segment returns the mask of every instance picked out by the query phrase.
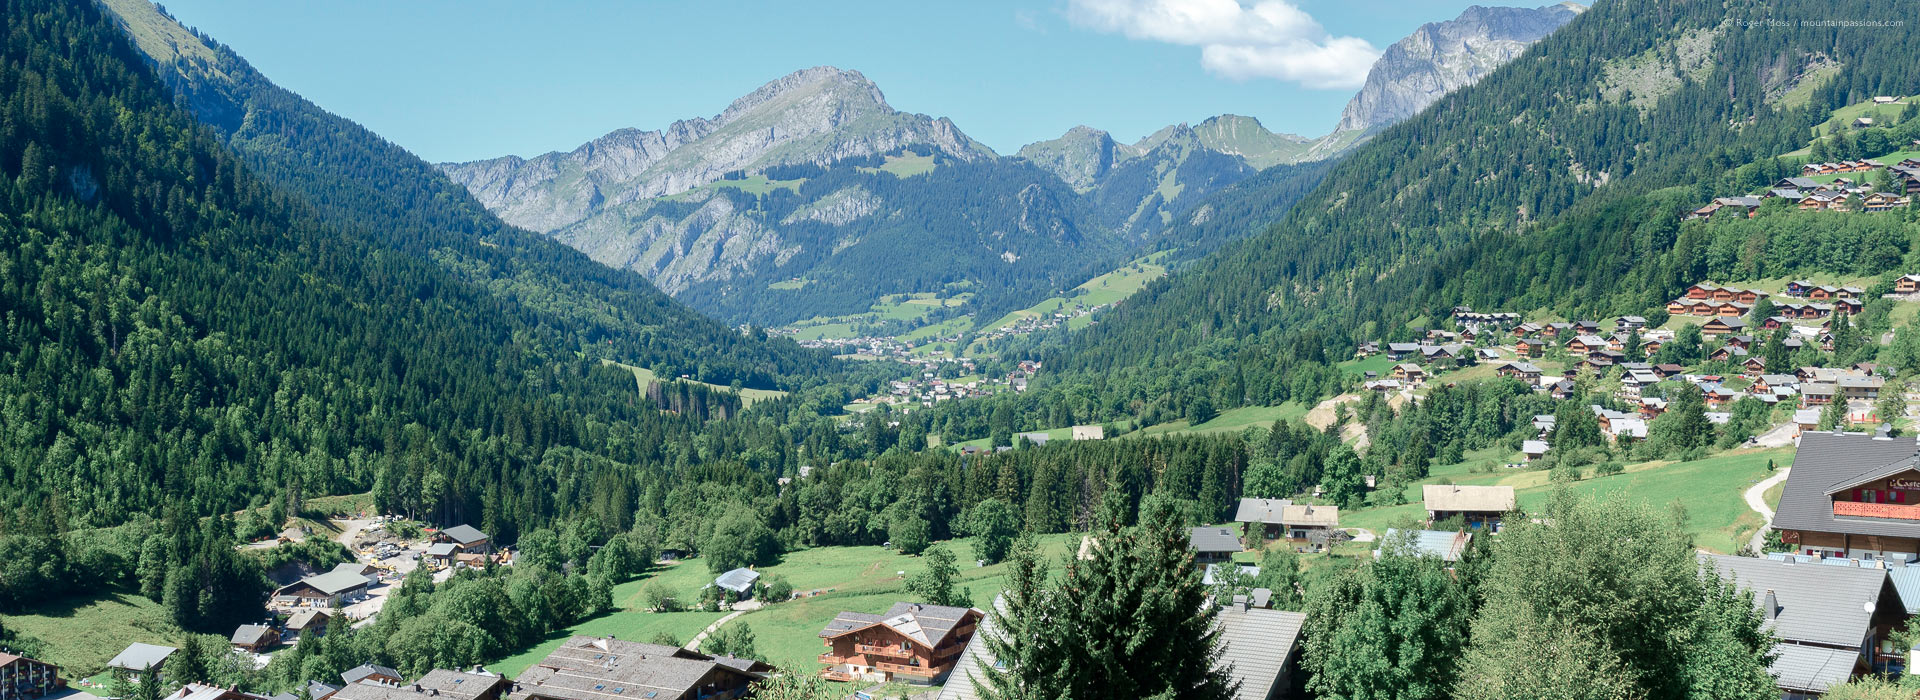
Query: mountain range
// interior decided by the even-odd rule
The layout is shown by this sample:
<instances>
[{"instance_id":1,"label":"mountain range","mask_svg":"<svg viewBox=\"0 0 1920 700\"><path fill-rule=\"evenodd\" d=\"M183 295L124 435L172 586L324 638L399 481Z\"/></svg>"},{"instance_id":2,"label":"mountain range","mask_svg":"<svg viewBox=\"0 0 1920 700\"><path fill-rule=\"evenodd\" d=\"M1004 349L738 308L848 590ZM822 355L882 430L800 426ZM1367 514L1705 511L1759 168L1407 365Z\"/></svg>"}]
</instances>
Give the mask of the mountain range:
<instances>
[{"instance_id":1,"label":"mountain range","mask_svg":"<svg viewBox=\"0 0 1920 700\"><path fill-rule=\"evenodd\" d=\"M1388 49L1335 132L1316 138L1271 132L1250 116L1226 115L1165 127L1129 145L1086 125L1003 156L969 137L950 120L894 110L874 83L858 72L823 66L796 71L743 96L712 117L681 120L657 131L620 129L563 153L439 164L440 169L508 223L549 235L609 266L639 271L671 295L722 320L777 325L812 317L863 312L881 296L915 291L962 295L978 318L994 317L1105 271L1145 250L1184 247L1186 241L1168 230L1208 222L1191 216L1210 197L1268 168L1331 159L1454 88L1468 84L1577 14L1579 6L1568 3L1535 9L1473 7L1457 19L1431 24Z\"/></svg>"}]
</instances>

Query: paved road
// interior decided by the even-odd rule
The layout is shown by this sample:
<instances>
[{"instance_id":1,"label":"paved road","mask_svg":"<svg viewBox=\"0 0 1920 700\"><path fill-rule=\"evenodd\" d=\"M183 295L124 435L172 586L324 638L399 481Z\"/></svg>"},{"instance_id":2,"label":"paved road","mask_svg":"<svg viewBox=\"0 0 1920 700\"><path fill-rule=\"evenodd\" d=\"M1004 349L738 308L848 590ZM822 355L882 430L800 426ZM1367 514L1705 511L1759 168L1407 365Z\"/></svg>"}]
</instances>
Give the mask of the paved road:
<instances>
[{"instance_id":1,"label":"paved road","mask_svg":"<svg viewBox=\"0 0 1920 700\"><path fill-rule=\"evenodd\" d=\"M1776 427L1769 431L1754 438L1754 443L1759 447L1769 448L1789 446L1795 444L1799 427L1795 424L1790 422Z\"/></svg>"},{"instance_id":2,"label":"paved road","mask_svg":"<svg viewBox=\"0 0 1920 700\"><path fill-rule=\"evenodd\" d=\"M717 631L720 627L736 618L749 612L748 610L737 610L724 616L695 636L683 647L688 650L698 651L699 644L711 634Z\"/></svg>"},{"instance_id":3,"label":"paved road","mask_svg":"<svg viewBox=\"0 0 1920 700\"><path fill-rule=\"evenodd\" d=\"M1773 509L1767 506L1764 499L1765 492L1773 486L1782 482L1789 476L1790 468L1779 469L1776 474L1756 484L1745 491L1744 498L1750 509L1759 514L1763 520L1763 525L1753 536L1750 544L1753 550L1759 553L1764 543L1765 535L1771 528L1771 521L1775 514Z\"/></svg>"}]
</instances>

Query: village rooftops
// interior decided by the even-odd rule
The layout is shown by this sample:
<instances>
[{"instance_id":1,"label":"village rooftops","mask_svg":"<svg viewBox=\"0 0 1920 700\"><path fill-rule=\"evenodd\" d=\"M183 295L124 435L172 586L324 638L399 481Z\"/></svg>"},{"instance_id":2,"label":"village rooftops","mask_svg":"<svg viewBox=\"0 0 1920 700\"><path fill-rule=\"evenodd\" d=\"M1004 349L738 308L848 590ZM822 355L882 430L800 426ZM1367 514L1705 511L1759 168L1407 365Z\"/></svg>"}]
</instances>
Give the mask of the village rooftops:
<instances>
[{"instance_id":1,"label":"village rooftops","mask_svg":"<svg viewBox=\"0 0 1920 700\"><path fill-rule=\"evenodd\" d=\"M1190 528L1189 543L1196 552L1211 553L1236 553L1243 550L1240 540L1232 530L1227 528L1202 526Z\"/></svg>"},{"instance_id":2,"label":"village rooftops","mask_svg":"<svg viewBox=\"0 0 1920 700\"><path fill-rule=\"evenodd\" d=\"M708 696L707 687L742 687L765 676L761 671L744 670L734 663L722 663L719 658L681 648L600 637L575 636L516 678L515 698L556 698L567 700L662 700Z\"/></svg>"},{"instance_id":3,"label":"village rooftops","mask_svg":"<svg viewBox=\"0 0 1920 700\"><path fill-rule=\"evenodd\" d=\"M160 666L177 649L172 647L135 642L111 659L107 665L111 668L135 671L143 671Z\"/></svg>"},{"instance_id":4,"label":"village rooftops","mask_svg":"<svg viewBox=\"0 0 1920 700\"><path fill-rule=\"evenodd\" d=\"M907 638L930 649L937 647L975 610L970 608L929 605L899 601L885 613L877 615L845 611L840 613L817 635L822 638L833 638L875 626L885 626Z\"/></svg>"},{"instance_id":5,"label":"village rooftops","mask_svg":"<svg viewBox=\"0 0 1920 700\"><path fill-rule=\"evenodd\" d=\"M1442 485L1431 484L1422 486L1423 496L1427 510L1431 512L1490 512L1503 513L1514 510L1516 502L1514 489L1510 486Z\"/></svg>"},{"instance_id":6,"label":"village rooftops","mask_svg":"<svg viewBox=\"0 0 1920 700\"><path fill-rule=\"evenodd\" d=\"M1239 502L1235 517L1235 522L1277 524L1281 523L1282 511L1287 506L1292 505L1291 501L1286 499L1270 499L1242 498Z\"/></svg>"}]
</instances>

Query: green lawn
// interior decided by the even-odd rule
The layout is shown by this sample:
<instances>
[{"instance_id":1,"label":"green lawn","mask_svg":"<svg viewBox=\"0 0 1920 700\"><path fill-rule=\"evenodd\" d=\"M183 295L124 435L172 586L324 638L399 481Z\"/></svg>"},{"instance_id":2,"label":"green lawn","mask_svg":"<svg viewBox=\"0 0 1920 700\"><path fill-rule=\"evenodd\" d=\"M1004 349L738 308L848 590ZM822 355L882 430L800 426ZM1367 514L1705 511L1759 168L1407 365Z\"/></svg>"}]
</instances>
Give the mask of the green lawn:
<instances>
[{"instance_id":1,"label":"green lawn","mask_svg":"<svg viewBox=\"0 0 1920 700\"><path fill-rule=\"evenodd\" d=\"M1396 363L1383 353L1378 353L1365 358L1354 359L1341 362L1337 366L1344 371L1357 376L1364 376L1365 372L1371 371L1380 376L1385 376L1390 373L1392 368Z\"/></svg>"},{"instance_id":2,"label":"green lawn","mask_svg":"<svg viewBox=\"0 0 1920 700\"><path fill-rule=\"evenodd\" d=\"M924 319L940 308L962 306L972 296L972 292L962 292L949 296L928 292L886 295L861 313L836 316L819 316L789 324L785 328L795 331L791 337L797 340L849 339L863 334L856 329L856 325L895 322L911 323ZM951 319L933 327L952 330L956 333L969 327L970 323L961 319ZM928 330L924 327L905 333L903 337ZM938 331L930 331L924 337L936 337Z\"/></svg>"},{"instance_id":3,"label":"green lawn","mask_svg":"<svg viewBox=\"0 0 1920 700\"><path fill-rule=\"evenodd\" d=\"M924 568L926 560L875 546L813 548L786 553L778 564L758 569L765 575L783 575L802 597L749 612L729 624L747 624L755 634L757 651L778 665L812 668L821 646L817 633L842 610L877 613L909 597L903 592L905 577ZM611 635L645 642L662 630L685 642L722 616L718 613L653 613L641 611L645 588L655 581L687 600L695 600L699 589L713 578L703 560L695 559L673 564L615 588L614 599L619 611L575 626L488 666L512 677L539 660L572 634ZM970 590L975 607L984 607L1004 586L1005 564L975 567L970 538L941 543L959 556L961 584ZM1074 535L1042 536L1042 552L1056 561L1079 542Z\"/></svg>"},{"instance_id":4,"label":"green lawn","mask_svg":"<svg viewBox=\"0 0 1920 700\"><path fill-rule=\"evenodd\" d=\"M1175 434L1199 434L1241 431L1249 427L1269 428L1278 420L1299 420L1305 416L1310 407L1297 402L1289 402L1278 406L1258 406L1237 408L1222 412L1211 420L1197 425L1191 425L1186 419L1152 426L1127 435L1151 436Z\"/></svg>"},{"instance_id":5,"label":"green lawn","mask_svg":"<svg viewBox=\"0 0 1920 700\"><path fill-rule=\"evenodd\" d=\"M721 180L713 183L708 187L719 188L731 188L757 195L764 195L777 188L785 188L796 192L805 179L785 180L770 180L763 175L756 174L739 180Z\"/></svg>"},{"instance_id":6,"label":"green lawn","mask_svg":"<svg viewBox=\"0 0 1920 700\"><path fill-rule=\"evenodd\" d=\"M46 661L63 666L62 675L71 678L86 677L104 670L106 662L134 641L177 646L181 634L164 607L130 590L121 589L94 595L70 596L5 617L5 624L11 630L44 640L48 648Z\"/></svg>"},{"instance_id":7,"label":"green lawn","mask_svg":"<svg viewBox=\"0 0 1920 700\"><path fill-rule=\"evenodd\" d=\"M1739 543L1759 525L1759 516L1748 509L1741 495L1747 488L1768 476L1766 465L1770 459L1778 465L1790 464L1793 454L1792 448L1734 451L1692 462L1678 463L1659 461L1629 465L1621 474L1583 479L1570 485L1572 492L1604 499L1629 498L1663 509L1678 500L1688 512L1687 531L1694 536L1697 547L1721 553L1734 553ZM1365 508L1341 513L1341 526L1380 530L1425 517L1418 486L1450 479L1454 484L1513 485L1521 509L1529 510L1541 508L1554 489L1545 471L1496 468L1491 472L1474 473L1469 466L1476 463L1515 461L1492 450L1469 454L1469 461L1435 468L1431 477L1409 487L1407 505Z\"/></svg>"},{"instance_id":8,"label":"green lawn","mask_svg":"<svg viewBox=\"0 0 1920 700\"><path fill-rule=\"evenodd\" d=\"M1045 299L1027 308L1011 312L985 327L991 329L1010 326L1022 319L1042 317L1071 307L1076 304L1088 307L1116 303L1136 293L1147 284L1165 275L1167 269L1158 262L1171 251L1162 251L1130 262L1118 269L1105 273L1077 286L1067 294ZM1091 319L1085 316L1069 320L1069 328L1084 327Z\"/></svg>"},{"instance_id":9,"label":"green lawn","mask_svg":"<svg viewBox=\"0 0 1920 700\"><path fill-rule=\"evenodd\" d=\"M758 401L773 398L779 398L787 395L786 391L748 388L740 390L743 407L749 407ZM608 360L602 360L607 364L619 366L629 370L634 374L638 388L644 394L646 386L660 380L651 370ZM701 382L696 382L718 391L733 393L732 387Z\"/></svg>"},{"instance_id":10,"label":"green lawn","mask_svg":"<svg viewBox=\"0 0 1920 700\"><path fill-rule=\"evenodd\" d=\"M1834 126L1844 129L1850 128L1853 121L1860 117L1874 117L1877 126L1889 124L1900 116L1912 98L1902 98L1892 104L1878 106L1870 100L1857 103L1834 110L1827 121L1813 128L1813 136L1822 137Z\"/></svg>"},{"instance_id":11,"label":"green lawn","mask_svg":"<svg viewBox=\"0 0 1920 700\"><path fill-rule=\"evenodd\" d=\"M887 156L883 165L877 168L860 167L860 171L869 173L886 172L902 178L911 177L932 172L936 166L934 156L930 154L925 156L909 153L904 154Z\"/></svg>"}]
</instances>

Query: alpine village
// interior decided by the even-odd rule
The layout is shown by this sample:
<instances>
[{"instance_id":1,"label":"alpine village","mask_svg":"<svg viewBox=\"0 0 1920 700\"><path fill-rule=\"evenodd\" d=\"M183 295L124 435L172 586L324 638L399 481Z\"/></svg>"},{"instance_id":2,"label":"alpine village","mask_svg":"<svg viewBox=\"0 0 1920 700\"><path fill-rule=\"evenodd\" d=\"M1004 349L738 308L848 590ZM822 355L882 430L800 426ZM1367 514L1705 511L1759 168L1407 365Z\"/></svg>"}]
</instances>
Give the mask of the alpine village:
<instances>
[{"instance_id":1,"label":"alpine village","mask_svg":"<svg viewBox=\"0 0 1920 700\"><path fill-rule=\"evenodd\" d=\"M1520 8L1406 0L1045 0L1005 3L248 3L229 0L0 0L0 700L1058 700L1683 700L1920 700L1920 567L1920 3L1903 0L1599 0Z\"/></svg>"}]
</instances>

